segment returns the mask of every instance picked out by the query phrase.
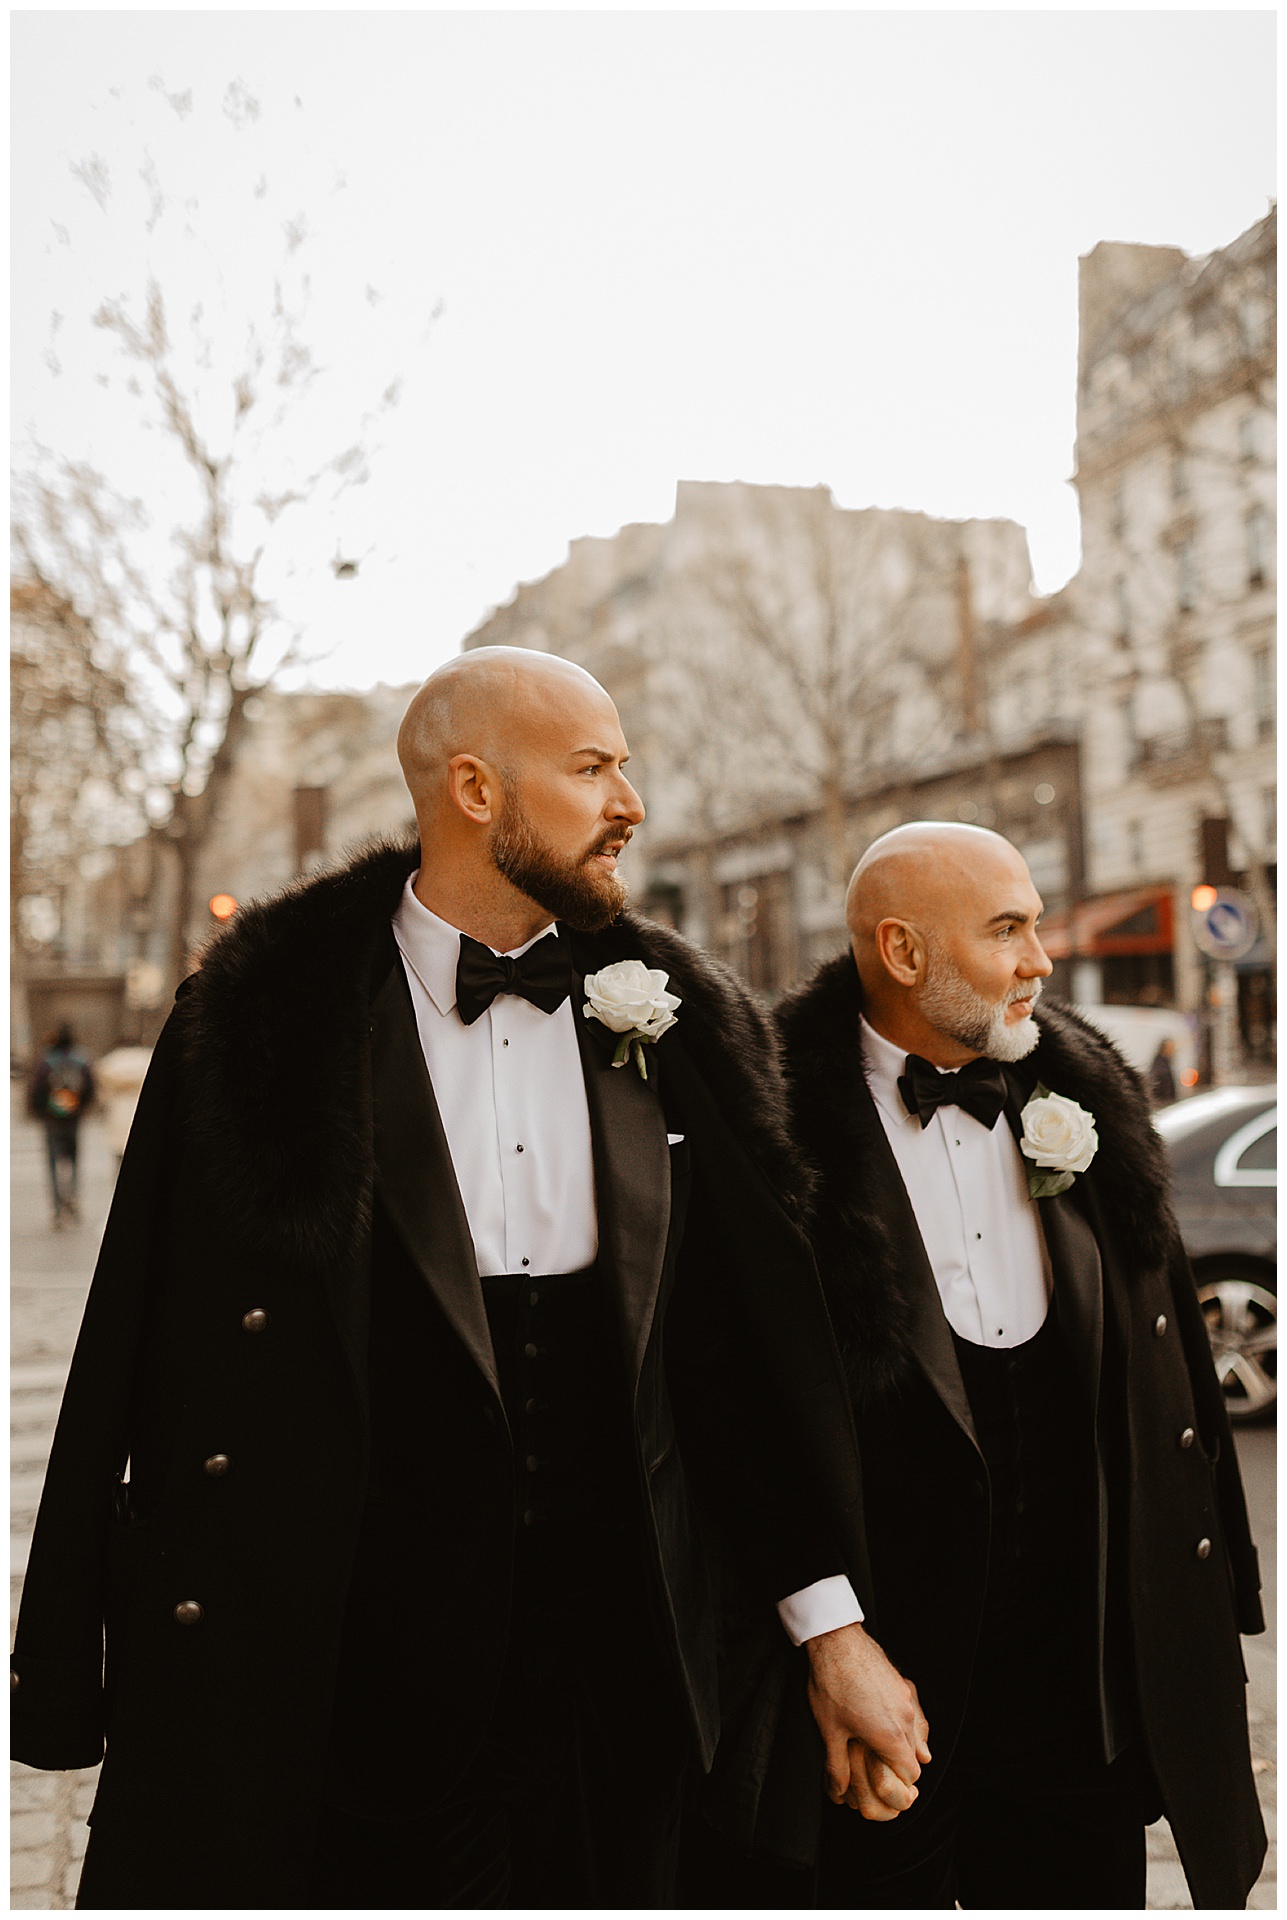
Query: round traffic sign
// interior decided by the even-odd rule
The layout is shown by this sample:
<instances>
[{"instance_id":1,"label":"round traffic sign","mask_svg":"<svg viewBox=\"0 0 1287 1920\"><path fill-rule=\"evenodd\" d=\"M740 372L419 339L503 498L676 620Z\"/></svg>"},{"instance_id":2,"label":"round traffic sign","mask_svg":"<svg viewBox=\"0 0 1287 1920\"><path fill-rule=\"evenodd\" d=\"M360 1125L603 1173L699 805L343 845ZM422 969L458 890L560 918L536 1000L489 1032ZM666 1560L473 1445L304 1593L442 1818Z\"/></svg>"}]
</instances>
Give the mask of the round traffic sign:
<instances>
[{"instance_id":1,"label":"round traffic sign","mask_svg":"<svg viewBox=\"0 0 1287 1920\"><path fill-rule=\"evenodd\" d=\"M1214 900L1204 908L1193 910L1192 929L1195 942L1202 952L1213 958L1226 961L1236 961L1248 953L1258 937L1259 921L1254 901L1240 889L1228 887L1216 890Z\"/></svg>"}]
</instances>

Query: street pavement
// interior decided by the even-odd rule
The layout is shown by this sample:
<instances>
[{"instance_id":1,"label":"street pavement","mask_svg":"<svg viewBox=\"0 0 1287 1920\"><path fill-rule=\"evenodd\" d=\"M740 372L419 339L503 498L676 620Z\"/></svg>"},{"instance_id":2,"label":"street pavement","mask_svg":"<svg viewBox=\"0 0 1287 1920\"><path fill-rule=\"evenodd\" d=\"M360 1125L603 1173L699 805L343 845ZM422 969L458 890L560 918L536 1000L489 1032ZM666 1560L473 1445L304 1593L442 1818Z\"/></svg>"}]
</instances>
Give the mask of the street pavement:
<instances>
[{"instance_id":1,"label":"street pavement","mask_svg":"<svg viewBox=\"0 0 1287 1920\"><path fill-rule=\"evenodd\" d=\"M11 1615L16 1612L46 1462L63 1386L111 1194L116 1167L95 1119L81 1127L81 1220L76 1226L53 1232L42 1132L23 1115L17 1088L12 1089L11 1195ZM97 1769L71 1773L42 1773L11 1763L11 1905L14 1910L71 1910L88 1834L85 1821L96 1787ZM1276 1526L1274 1430L1262 1427L1241 1434L1239 1447L1264 1577L1269 1632L1243 1644L1248 1673L1252 1753L1271 1846L1265 1868L1247 1904L1258 1910L1276 1909ZM1148 1907L1157 1911L1192 1907L1165 1821L1148 1831Z\"/></svg>"}]
</instances>

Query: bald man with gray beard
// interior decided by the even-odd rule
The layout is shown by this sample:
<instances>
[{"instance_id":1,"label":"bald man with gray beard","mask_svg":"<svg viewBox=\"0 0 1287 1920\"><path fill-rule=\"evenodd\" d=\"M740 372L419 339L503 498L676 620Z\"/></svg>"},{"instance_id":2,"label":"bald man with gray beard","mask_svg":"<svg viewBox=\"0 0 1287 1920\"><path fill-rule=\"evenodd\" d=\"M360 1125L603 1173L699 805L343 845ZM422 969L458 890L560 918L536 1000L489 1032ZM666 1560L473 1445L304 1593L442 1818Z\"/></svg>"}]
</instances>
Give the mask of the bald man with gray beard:
<instances>
[{"instance_id":1,"label":"bald man with gray beard","mask_svg":"<svg viewBox=\"0 0 1287 1920\"><path fill-rule=\"evenodd\" d=\"M875 1634L916 1681L935 1736L915 1805L892 1824L846 1823L825 1808L817 1902L822 1907L1094 1909L1145 1905L1145 1822L1168 1816L1196 1906L1242 1907L1266 1846L1250 1766L1239 1633L1262 1630L1258 1571L1227 1417L1169 1198L1167 1169L1141 1081L1093 1026L1041 997L1051 967L1040 939L1041 902L1018 850L982 829L926 823L903 826L872 844L854 872L846 901L851 945L778 1011L797 1137L817 1179L811 1234L848 1369L859 1436Z\"/></svg>"}]
</instances>

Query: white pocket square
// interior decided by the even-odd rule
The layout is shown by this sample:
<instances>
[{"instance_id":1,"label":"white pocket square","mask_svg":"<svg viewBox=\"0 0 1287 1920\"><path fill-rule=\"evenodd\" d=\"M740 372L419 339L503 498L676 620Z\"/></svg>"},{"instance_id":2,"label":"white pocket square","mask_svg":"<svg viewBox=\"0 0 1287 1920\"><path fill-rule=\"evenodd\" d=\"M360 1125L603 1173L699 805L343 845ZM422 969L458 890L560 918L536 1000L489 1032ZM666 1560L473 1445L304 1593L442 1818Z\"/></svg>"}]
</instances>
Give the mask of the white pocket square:
<instances>
[{"instance_id":1,"label":"white pocket square","mask_svg":"<svg viewBox=\"0 0 1287 1920\"><path fill-rule=\"evenodd\" d=\"M668 1133L667 1138L668 1146L672 1147L682 1143L685 1137L683 1134L674 1134Z\"/></svg>"}]
</instances>

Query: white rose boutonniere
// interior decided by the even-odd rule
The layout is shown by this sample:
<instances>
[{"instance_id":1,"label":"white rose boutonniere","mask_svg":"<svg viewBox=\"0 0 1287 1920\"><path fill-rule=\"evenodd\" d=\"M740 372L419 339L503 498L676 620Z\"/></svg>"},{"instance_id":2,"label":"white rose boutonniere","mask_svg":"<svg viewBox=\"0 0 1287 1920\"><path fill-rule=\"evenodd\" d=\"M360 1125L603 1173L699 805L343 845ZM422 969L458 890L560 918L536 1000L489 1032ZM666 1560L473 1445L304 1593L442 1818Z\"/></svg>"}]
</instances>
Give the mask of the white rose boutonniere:
<instances>
[{"instance_id":1,"label":"white rose boutonniere","mask_svg":"<svg viewBox=\"0 0 1287 1920\"><path fill-rule=\"evenodd\" d=\"M584 990L587 997L583 1010L584 1017L596 1019L619 1037L611 1065L620 1068L631 1055L643 1080L649 1078L643 1047L654 1043L676 1023L676 1009L682 1004L681 997L667 991L669 976L664 970L648 968L641 960L628 960L615 963L584 979Z\"/></svg>"},{"instance_id":2,"label":"white rose boutonniere","mask_svg":"<svg viewBox=\"0 0 1287 1920\"><path fill-rule=\"evenodd\" d=\"M1020 1144L1022 1153L1034 1164L1028 1168L1029 1195L1035 1200L1062 1193L1072 1186L1075 1176L1088 1168L1099 1146L1093 1116L1072 1099L1056 1094L1039 1084L1021 1112L1023 1134Z\"/></svg>"}]
</instances>

